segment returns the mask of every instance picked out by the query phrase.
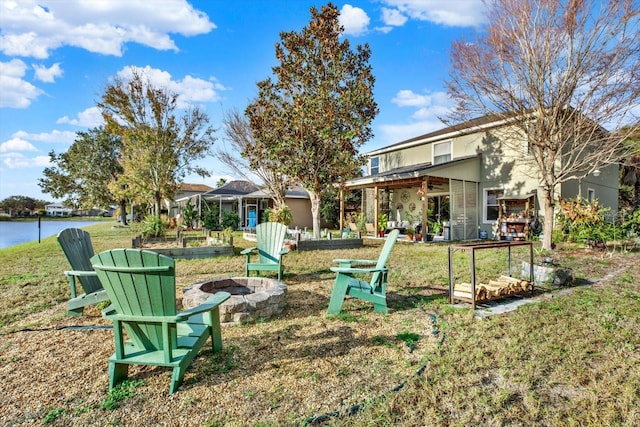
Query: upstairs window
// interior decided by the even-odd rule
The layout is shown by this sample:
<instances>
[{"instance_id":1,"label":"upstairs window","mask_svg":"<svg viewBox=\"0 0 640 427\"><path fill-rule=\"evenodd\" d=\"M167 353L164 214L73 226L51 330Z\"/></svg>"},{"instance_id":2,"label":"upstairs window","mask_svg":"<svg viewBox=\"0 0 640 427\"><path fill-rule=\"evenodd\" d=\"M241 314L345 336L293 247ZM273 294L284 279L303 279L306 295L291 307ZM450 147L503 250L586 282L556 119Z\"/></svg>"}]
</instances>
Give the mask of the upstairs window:
<instances>
[{"instance_id":1,"label":"upstairs window","mask_svg":"<svg viewBox=\"0 0 640 427\"><path fill-rule=\"evenodd\" d=\"M379 173L379 157L372 157L370 160L370 169L369 174L371 175L375 175Z\"/></svg>"},{"instance_id":2,"label":"upstairs window","mask_svg":"<svg viewBox=\"0 0 640 427\"><path fill-rule=\"evenodd\" d=\"M433 145L433 165L443 163L450 161L452 157L451 152L451 141L445 141L447 142L435 143Z\"/></svg>"}]
</instances>

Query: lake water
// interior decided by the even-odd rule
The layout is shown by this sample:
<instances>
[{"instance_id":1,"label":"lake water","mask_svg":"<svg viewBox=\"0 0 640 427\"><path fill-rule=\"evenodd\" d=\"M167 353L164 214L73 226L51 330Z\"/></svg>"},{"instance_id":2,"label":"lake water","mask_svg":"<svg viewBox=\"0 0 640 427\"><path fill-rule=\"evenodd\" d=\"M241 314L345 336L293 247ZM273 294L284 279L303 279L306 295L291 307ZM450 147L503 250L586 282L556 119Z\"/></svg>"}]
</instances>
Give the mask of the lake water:
<instances>
[{"instance_id":1,"label":"lake water","mask_svg":"<svg viewBox=\"0 0 640 427\"><path fill-rule=\"evenodd\" d=\"M33 241L38 241L38 220L34 221L0 221L0 249L26 242ZM62 230L66 228L80 228L99 223L95 221L86 221L76 220L72 221L56 220L52 221L42 220L41 223L40 236L42 240L46 237L57 235Z\"/></svg>"}]
</instances>

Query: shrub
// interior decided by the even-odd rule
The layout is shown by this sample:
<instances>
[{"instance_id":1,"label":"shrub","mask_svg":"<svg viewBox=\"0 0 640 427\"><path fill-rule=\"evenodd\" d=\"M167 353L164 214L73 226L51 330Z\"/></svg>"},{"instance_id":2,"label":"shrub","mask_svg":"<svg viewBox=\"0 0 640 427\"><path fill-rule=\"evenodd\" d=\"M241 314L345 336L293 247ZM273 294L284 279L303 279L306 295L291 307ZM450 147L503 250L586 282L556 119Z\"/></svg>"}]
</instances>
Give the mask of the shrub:
<instances>
[{"instance_id":1,"label":"shrub","mask_svg":"<svg viewBox=\"0 0 640 427\"><path fill-rule=\"evenodd\" d=\"M610 209L604 208L599 205L597 200L590 202L585 199L579 198L560 201L561 209L557 217L559 230L566 240L572 242L584 242L591 245L597 245L604 244L613 238L614 234L614 228L612 224L606 222L604 214Z\"/></svg>"},{"instance_id":2,"label":"shrub","mask_svg":"<svg viewBox=\"0 0 640 427\"><path fill-rule=\"evenodd\" d=\"M288 226L292 225L293 219L291 209L286 205L282 205L273 209L269 209L265 212L268 212L268 220L272 222L278 222Z\"/></svg>"},{"instance_id":3,"label":"shrub","mask_svg":"<svg viewBox=\"0 0 640 427\"><path fill-rule=\"evenodd\" d=\"M189 199L186 204L182 212L183 218L183 222L184 226L191 228L195 222L198 218L198 214L194 206L191 202L191 199Z\"/></svg>"},{"instance_id":4,"label":"shrub","mask_svg":"<svg viewBox=\"0 0 640 427\"><path fill-rule=\"evenodd\" d=\"M148 215L142 220L140 227L140 231L144 237L163 237L165 234L168 227L168 223L161 217L157 215Z\"/></svg>"},{"instance_id":5,"label":"shrub","mask_svg":"<svg viewBox=\"0 0 640 427\"><path fill-rule=\"evenodd\" d=\"M220 224L219 213L219 209L217 205L213 205L215 206L210 206L210 209L204 213L203 218L203 224L206 229L211 230L219 230L222 228Z\"/></svg>"},{"instance_id":6,"label":"shrub","mask_svg":"<svg viewBox=\"0 0 640 427\"><path fill-rule=\"evenodd\" d=\"M238 230L240 219L238 213L228 210L223 211L222 224L221 224L223 229L230 228L234 230Z\"/></svg>"}]
</instances>

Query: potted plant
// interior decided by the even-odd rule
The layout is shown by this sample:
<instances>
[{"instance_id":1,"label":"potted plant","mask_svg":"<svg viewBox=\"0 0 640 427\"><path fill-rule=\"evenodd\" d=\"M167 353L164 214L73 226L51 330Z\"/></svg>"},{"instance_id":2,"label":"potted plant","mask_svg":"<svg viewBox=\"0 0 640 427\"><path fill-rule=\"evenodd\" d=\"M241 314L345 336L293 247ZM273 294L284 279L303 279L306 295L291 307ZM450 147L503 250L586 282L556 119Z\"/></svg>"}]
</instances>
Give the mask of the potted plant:
<instances>
[{"instance_id":1,"label":"potted plant","mask_svg":"<svg viewBox=\"0 0 640 427\"><path fill-rule=\"evenodd\" d=\"M382 213L378 217L378 227L379 235L380 237L384 237L388 224L388 219L387 214Z\"/></svg>"},{"instance_id":2,"label":"potted plant","mask_svg":"<svg viewBox=\"0 0 640 427\"><path fill-rule=\"evenodd\" d=\"M409 241L413 241L414 236L415 232L415 227L414 229L413 225L409 225L406 230L407 238Z\"/></svg>"}]
</instances>

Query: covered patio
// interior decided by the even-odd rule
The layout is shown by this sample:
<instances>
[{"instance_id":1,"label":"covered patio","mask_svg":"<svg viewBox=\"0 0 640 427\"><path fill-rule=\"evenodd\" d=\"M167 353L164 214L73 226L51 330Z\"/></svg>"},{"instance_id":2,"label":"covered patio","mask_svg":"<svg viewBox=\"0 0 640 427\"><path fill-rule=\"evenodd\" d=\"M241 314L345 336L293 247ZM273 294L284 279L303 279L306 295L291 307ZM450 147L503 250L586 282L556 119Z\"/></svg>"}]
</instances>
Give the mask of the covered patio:
<instances>
[{"instance_id":1,"label":"covered patio","mask_svg":"<svg viewBox=\"0 0 640 427\"><path fill-rule=\"evenodd\" d=\"M360 212L364 212L368 220L374 224L375 230L379 230L379 218L381 214L386 214L389 221L394 225L401 221L413 221L428 224L429 220L441 223L445 221L449 222L449 240L469 240L477 237L479 205L478 196L478 183L480 179L480 155L475 155L439 164L425 163L399 167L376 174L350 180L344 183L340 192L340 226L343 230L345 226L345 206L344 199L345 191L361 190L363 194ZM422 241L427 241L427 231L423 226Z\"/></svg>"}]
</instances>

